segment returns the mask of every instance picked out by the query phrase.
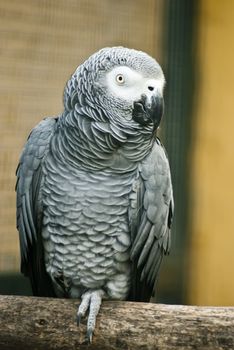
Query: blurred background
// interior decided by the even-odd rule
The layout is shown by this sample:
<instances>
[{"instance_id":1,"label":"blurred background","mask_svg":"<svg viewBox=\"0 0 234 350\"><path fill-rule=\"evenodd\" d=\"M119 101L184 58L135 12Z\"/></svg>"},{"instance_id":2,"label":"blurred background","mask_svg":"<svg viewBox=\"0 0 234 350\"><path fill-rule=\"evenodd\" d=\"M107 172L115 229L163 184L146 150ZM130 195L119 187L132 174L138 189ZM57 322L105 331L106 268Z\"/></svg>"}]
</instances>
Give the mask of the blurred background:
<instances>
[{"instance_id":1,"label":"blurred background","mask_svg":"<svg viewBox=\"0 0 234 350\"><path fill-rule=\"evenodd\" d=\"M62 94L65 83L75 68L91 54L102 47L120 45L145 51L157 59L163 68L166 78L165 100L166 110L160 134L169 154L174 186L176 207L171 254L164 259L157 290L157 302L207 305L234 305L234 163L234 142L233 137L234 117L234 1L190 0L60 0L56 1L50 0L0 0L0 192L0 294L30 294L29 283L19 274L19 251L18 236L15 226L15 171L22 147L31 129L45 116L57 115L62 109Z\"/></svg>"}]
</instances>

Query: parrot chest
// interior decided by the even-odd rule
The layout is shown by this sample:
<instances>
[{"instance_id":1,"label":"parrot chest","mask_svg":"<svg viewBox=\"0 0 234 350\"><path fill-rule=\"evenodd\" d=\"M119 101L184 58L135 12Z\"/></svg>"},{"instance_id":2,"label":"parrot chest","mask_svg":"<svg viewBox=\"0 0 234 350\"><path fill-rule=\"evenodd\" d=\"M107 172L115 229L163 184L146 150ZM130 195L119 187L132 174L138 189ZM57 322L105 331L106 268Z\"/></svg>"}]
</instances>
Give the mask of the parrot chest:
<instances>
[{"instance_id":1,"label":"parrot chest","mask_svg":"<svg viewBox=\"0 0 234 350\"><path fill-rule=\"evenodd\" d=\"M62 279L63 288L67 287L68 293L75 287L79 289L86 288L96 288L105 287L113 297L125 298L115 290L122 290L121 294L127 294L130 282L130 266L129 253L131 244L128 220L129 196L135 174L113 174L102 172L87 172L74 169L70 166L60 166L55 171L53 161L48 161L45 165L44 173L43 198L44 209L43 228L43 236L45 252L45 260L47 271L55 282Z\"/></svg>"}]
</instances>

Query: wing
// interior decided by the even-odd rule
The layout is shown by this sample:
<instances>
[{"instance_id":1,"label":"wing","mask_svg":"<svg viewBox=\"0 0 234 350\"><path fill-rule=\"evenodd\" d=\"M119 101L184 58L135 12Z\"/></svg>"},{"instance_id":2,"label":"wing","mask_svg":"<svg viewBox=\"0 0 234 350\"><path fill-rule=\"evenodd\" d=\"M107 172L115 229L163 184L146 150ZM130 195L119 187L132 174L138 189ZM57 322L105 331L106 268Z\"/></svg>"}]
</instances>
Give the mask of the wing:
<instances>
[{"instance_id":1,"label":"wing","mask_svg":"<svg viewBox=\"0 0 234 350\"><path fill-rule=\"evenodd\" d=\"M41 198L42 170L42 163L48 152L51 137L53 134L56 122L56 118L46 118L35 127L32 131L23 150L16 173L17 177L16 187L17 197L17 228L19 232L21 259L21 272L30 278L33 294L39 296L54 296L52 284L50 279L45 269L42 240L41 236L42 208Z\"/></svg>"},{"instance_id":2,"label":"wing","mask_svg":"<svg viewBox=\"0 0 234 350\"><path fill-rule=\"evenodd\" d=\"M159 140L157 139L151 153L141 164L139 171L139 175L133 187L133 190L130 196L131 202L129 213L129 219L131 230L132 246L131 250L132 270L132 285L129 297L129 300L138 301L148 301L154 292L154 286L157 278L163 255L169 253L170 245L170 231L173 213L173 197L170 170L168 161L163 147Z\"/></svg>"}]
</instances>

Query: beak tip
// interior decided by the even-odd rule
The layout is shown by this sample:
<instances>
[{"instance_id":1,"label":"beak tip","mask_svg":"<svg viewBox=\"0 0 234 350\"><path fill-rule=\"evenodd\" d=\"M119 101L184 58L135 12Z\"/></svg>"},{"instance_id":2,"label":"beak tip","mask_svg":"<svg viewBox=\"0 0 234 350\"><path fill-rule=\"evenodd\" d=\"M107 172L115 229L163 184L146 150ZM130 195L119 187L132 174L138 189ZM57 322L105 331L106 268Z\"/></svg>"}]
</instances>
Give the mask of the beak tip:
<instances>
[{"instance_id":1,"label":"beak tip","mask_svg":"<svg viewBox=\"0 0 234 350\"><path fill-rule=\"evenodd\" d=\"M160 95L152 95L149 99L145 94L143 95L142 95L140 100L134 102L132 115L134 120L140 124L143 125L148 125L150 122L154 124L154 129L157 129L159 125L163 115L164 109L164 101L162 96Z\"/></svg>"}]
</instances>

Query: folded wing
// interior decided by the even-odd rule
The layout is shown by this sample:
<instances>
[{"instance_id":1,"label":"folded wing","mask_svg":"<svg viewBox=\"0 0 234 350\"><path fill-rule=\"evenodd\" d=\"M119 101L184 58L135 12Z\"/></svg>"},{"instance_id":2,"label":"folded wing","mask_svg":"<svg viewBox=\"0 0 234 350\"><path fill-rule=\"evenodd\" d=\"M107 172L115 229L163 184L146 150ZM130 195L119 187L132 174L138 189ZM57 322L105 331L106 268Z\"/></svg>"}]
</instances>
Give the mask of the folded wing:
<instances>
[{"instance_id":1,"label":"folded wing","mask_svg":"<svg viewBox=\"0 0 234 350\"><path fill-rule=\"evenodd\" d=\"M129 218L131 230L132 246L131 252L132 268L132 286L128 300L141 301L149 301L150 297L154 294L154 288L163 256L169 253L170 245L170 231L173 213L173 197L170 170L168 160L163 147L158 138L150 154L142 163L139 168L139 174L134 185L131 195L131 207L129 211Z\"/></svg>"},{"instance_id":2,"label":"folded wing","mask_svg":"<svg viewBox=\"0 0 234 350\"><path fill-rule=\"evenodd\" d=\"M43 213L41 195L41 187L43 183L43 176L42 171L43 161L48 153L50 141L54 131L56 119L52 118L46 118L35 127L29 136L22 153L16 173L17 177L16 189L17 195L17 228L19 232L21 256L21 271L30 278L31 283L34 295L41 296L54 296L54 293L51 281L45 269L41 231Z\"/></svg>"}]
</instances>

